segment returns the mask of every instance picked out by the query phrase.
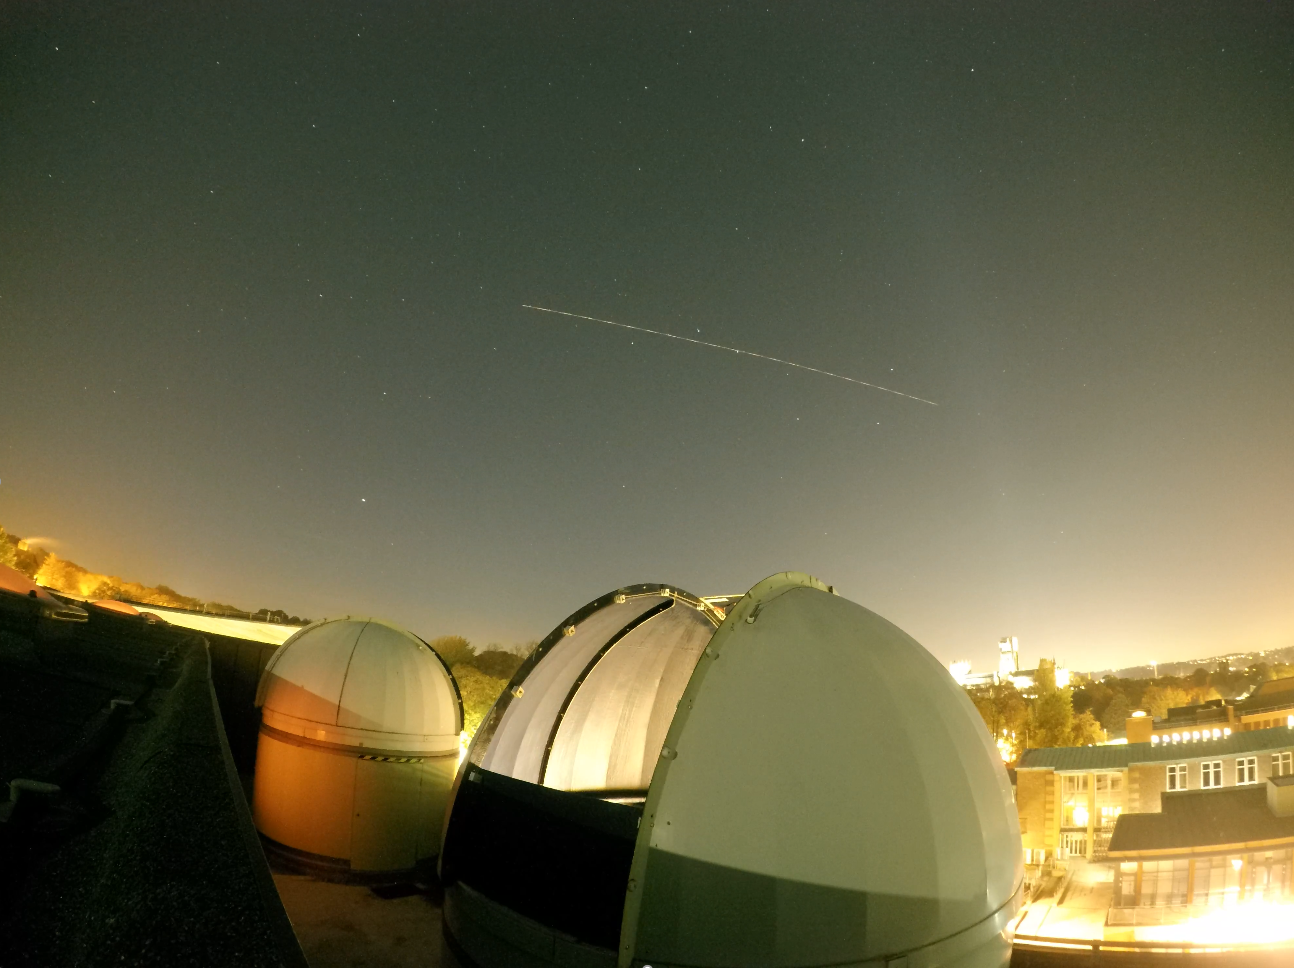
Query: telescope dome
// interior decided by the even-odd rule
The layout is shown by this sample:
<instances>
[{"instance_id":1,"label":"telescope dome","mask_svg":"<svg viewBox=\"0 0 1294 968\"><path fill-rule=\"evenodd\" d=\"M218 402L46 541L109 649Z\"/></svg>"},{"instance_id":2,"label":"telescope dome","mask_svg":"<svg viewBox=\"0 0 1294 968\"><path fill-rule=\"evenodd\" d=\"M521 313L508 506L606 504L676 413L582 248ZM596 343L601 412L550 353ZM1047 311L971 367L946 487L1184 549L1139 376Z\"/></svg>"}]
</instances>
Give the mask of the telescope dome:
<instances>
[{"instance_id":1,"label":"telescope dome","mask_svg":"<svg viewBox=\"0 0 1294 968\"><path fill-rule=\"evenodd\" d=\"M1004 767L973 706L942 665L902 630L804 574L786 573L761 582L723 615L687 593L645 585L611 594L573 615L529 658L482 726L456 781L441 861L448 943L482 966L576 964L790 967L906 959L907 966L1006 966L1010 956L1008 925L1019 904L1023 870L1017 820ZM652 594L671 597L670 607L650 606ZM628 724L645 720L657 724L634 732Z\"/></svg>"},{"instance_id":2,"label":"telescope dome","mask_svg":"<svg viewBox=\"0 0 1294 968\"><path fill-rule=\"evenodd\" d=\"M457 762L462 718L461 700L452 675L435 651L411 633L374 619L347 618L316 623L294 634L271 657L258 684L257 703L262 711L253 796L253 818L271 848L309 868L356 876L409 870L437 855L445 801Z\"/></svg>"}]
</instances>

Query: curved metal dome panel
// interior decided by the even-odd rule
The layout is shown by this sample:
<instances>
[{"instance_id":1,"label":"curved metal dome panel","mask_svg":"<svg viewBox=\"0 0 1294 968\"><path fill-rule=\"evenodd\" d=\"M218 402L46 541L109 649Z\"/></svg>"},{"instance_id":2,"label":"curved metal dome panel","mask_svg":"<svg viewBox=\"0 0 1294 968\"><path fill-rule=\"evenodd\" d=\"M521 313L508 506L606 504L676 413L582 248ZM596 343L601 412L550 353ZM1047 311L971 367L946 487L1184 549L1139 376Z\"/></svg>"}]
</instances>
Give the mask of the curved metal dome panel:
<instances>
[{"instance_id":1,"label":"curved metal dome panel","mask_svg":"<svg viewBox=\"0 0 1294 968\"><path fill-rule=\"evenodd\" d=\"M614 636L662 602L660 595L644 595L608 605L578 622L563 626L550 637L551 645L531 668L520 670L501 702L507 702L494 733L480 736L479 741L489 745L481 752L473 751L483 769L538 784L552 731L571 691L588 666Z\"/></svg>"},{"instance_id":2,"label":"curved metal dome panel","mask_svg":"<svg viewBox=\"0 0 1294 968\"><path fill-rule=\"evenodd\" d=\"M456 744L460 730L457 697L443 664L430 647L410 634L383 624L369 622L358 637L347 673L338 708L337 726L402 734L452 735Z\"/></svg>"},{"instance_id":3,"label":"curved metal dome panel","mask_svg":"<svg viewBox=\"0 0 1294 968\"><path fill-rule=\"evenodd\" d=\"M701 601L661 586L636 586L605 596L571 616L527 659L479 732L455 785L442 856L446 930L481 966L606 964L781 968L902 962L914 968L1002 968L1010 959L1009 923L1018 906L1022 869L1019 835L1006 772L973 706L941 665L904 632L806 575L787 573L762 581L723 616Z\"/></svg>"},{"instance_id":4,"label":"curved metal dome panel","mask_svg":"<svg viewBox=\"0 0 1294 968\"><path fill-rule=\"evenodd\" d=\"M411 634L376 620L347 618L322 622L303 629L282 645L268 663L257 692L266 725L318 741L375 748L433 751L456 749L461 725L461 704L447 668L431 648Z\"/></svg>"},{"instance_id":5,"label":"curved metal dome panel","mask_svg":"<svg viewBox=\"0 0 1294 968\"><path fill-rule=\"evenodd\" d=\"M683 698L647 803L633 870L642 890L630 893L625 925L637 959L696 965L801 965L850 962L914 951L986 923L988 944L1000 946L999 912L1011 904L1021 882L1020 838L1006 773L971 703L936 660L906 633L863 607L835 596L806 576L778 576L755 587L717 631ZM713 907L723 897L721 917Z\"/></svg>"},{"instance_id":6,"label":"curved metal dome panel","mask_svg":"<svg viewBox=\"0 0 1294 968\"><path fill-rule=\"evenodd\" d=\"M497 774L559 789L644 791L679 694L718 618L700 599L665 585L638 585L602 597L571 616L549 635L520 669L480 730L469 754L472 762Z\"/></svg>"},{"instance_id":7,"label":"curved metal dome panel","mask_svg":"<svg viewBox=\"0 0 1294 968\"><path fill-rule=\"evenodd\" d=\"M344 619L322 621L302 629L279 647L267 663L258 686L256 705L305 721L336 726L337 711L351 658L360 634L367 622Z\"/></svg>"},{"instance_id":8,"label":"curved metal dome panel","mask_svg":"<svg viewBox=\"0 0 1294 968\"><path fill-rule=\"evenodd\" d=\"M634 791L647 789L675 709L700 654L714 631L714 624L701 612L677 603L640 623L608 648L575 689L556 728L545 769L543 785L557 789L587 791L607 790Z\"/></svg>"}]
</instances>

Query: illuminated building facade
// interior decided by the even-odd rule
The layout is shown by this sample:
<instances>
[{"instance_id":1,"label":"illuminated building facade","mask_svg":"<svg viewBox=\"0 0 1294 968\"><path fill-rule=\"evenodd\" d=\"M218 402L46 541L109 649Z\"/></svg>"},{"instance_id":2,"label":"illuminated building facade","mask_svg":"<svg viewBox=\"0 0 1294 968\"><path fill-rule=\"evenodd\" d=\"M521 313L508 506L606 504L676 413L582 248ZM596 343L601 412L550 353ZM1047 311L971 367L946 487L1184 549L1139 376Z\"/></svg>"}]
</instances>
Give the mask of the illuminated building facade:
<instances>
[{"instance_id":1,"label":"illuminated building facade","mask_svg":"<svg viewBox=\"0 0 1294 968\"><path fill-rule=\"evenodd\" d=\"M1148 921L1141 909L1155 909L1157 922L1198 917L1214 909L1246 903L1287 904L1294 900L1294 773L1270 777L1265 782L1215 790L1187 790L1163 793L1161 813L1123 816L1116 827L1107 856L1116 866L1109 924L1136 924Z\"/></svg>"},{"instance_id":2,"label":"illuminated building facade","mask_svg":"<svg viewBox=\"0 0 1294 968\"><path fill-rule=\"evenodd\" d=\"M1197 739L1205 733L1227 735L1233 732L1250 732L1283 726L1294 727L1294 676L1265 681L1247 697L1237 700L1217 699L1204 703L1170 709L1164 718L1152 718L1140 710L1126 721L1128 743L1151 742L1180 742L1185 735Z\"/></svg>"},{"instance_id":3,"label":"illuminated building facade","mask_svg":"<svg viewBox=\"0 0 1294 968\"><path fill-rule=\"evenodd\" d=\"M1096 860L1105 856L1118 822L1123 815L1160 813L1162 794L1187 791L1259 788L1270 778L1294 775L1294 730L1283 726L1271 729L1188 739L1175 742L1026 750L1017 768L1016 802L1026 863L1038 868L1074 857Z\"/></svg>"},{"instance_id":4,"label":"illuminated building facade","mask_svg":"<svg viewBox=\"0 0 1294 968\"><path fill-rule=\"evenodd\" d=\"M1002 637L999 643L999 676L1005 679L1012 678L1019 670L1019 653L1018 638L1014 636Z\"/></svg>"},{"instance_id":5,"label":"illuminated building facade","mask_svg":"<svg viewBox=\"0 0 1294 968\"><path fill-rule=\"evenodd\" d=\"M959 685L971 689L994 686L1008 681L1021 691L1032 690L1035 686L1039 672L1045 669L1052 669L1057 687L1064 688L1070 684L1071 674L1068 669L1058 667L1053 660L1041 659L1037 668L1023 671L1019 667L1019 644L1017 636L1010 636L999 639L999 666L997 672L976 673L972 671L971 662L958 660L948 664L948 671Z\"/></svg>"}]
</instances>

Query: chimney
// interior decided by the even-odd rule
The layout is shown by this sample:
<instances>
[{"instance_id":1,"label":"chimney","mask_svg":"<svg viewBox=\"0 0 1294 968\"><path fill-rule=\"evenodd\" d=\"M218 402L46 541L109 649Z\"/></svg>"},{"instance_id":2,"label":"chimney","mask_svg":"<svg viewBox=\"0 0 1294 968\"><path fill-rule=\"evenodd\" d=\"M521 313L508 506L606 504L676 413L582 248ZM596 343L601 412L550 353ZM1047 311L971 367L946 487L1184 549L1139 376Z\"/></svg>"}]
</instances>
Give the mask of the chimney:
<instances>
[{"instance_id":1,"label":"chimney","mask_svg":"<svg viewBox=\"0 0 1294 968\"><path fill-rule=\"evenodd\" d=\"M1269 777L1267 788L1267 805L1273 815L1279 817L1287 817L1294 816L1294 775L1285 775L1278 777Z\"/></svg>"},{"instance_id":2,"label":"chimney","mask_svg":"<svg viewBox=\"0 0 1294 968\"><path fill-rule=\"evenodd\" d=\"M1154 727L1153 719L1145 710L1135 710L1131 717L1127 718L1125 724L1128 743L1150 743Z\"/></svg>"}]
</instances>

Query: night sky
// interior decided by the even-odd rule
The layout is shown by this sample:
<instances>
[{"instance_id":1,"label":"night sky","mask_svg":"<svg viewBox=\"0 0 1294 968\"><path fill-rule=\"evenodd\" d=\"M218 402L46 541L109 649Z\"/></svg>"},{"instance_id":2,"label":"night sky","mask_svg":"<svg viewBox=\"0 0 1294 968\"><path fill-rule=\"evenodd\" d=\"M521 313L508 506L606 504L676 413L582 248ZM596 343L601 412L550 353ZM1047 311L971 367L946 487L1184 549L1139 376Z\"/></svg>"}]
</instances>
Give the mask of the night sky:
<instances>
[{"instance_id":1,"label":"night sky","mask_svg":"<svg viewBox=\"0 0 1294 968\"><path fill-rule=\"evenodd\" d=\"M825 5L320 5L3 4L0 21L0 523L16 534L57 538L56 550L88 567L250 609L385 616L426 637L461 632L480 644L538 639L579 605L623 583L660 580L702 594L739 592L776 570L807 570L909 631L941 659L994 664L998 637L1018 634L1026 665L1046 654L1083 670L1294 644L1294 11L1288 2L1211 4ZM830 370L938 402L936 407L777 364L520 308L523 302L678 333Z\"/></svg>"}]
</instances>

